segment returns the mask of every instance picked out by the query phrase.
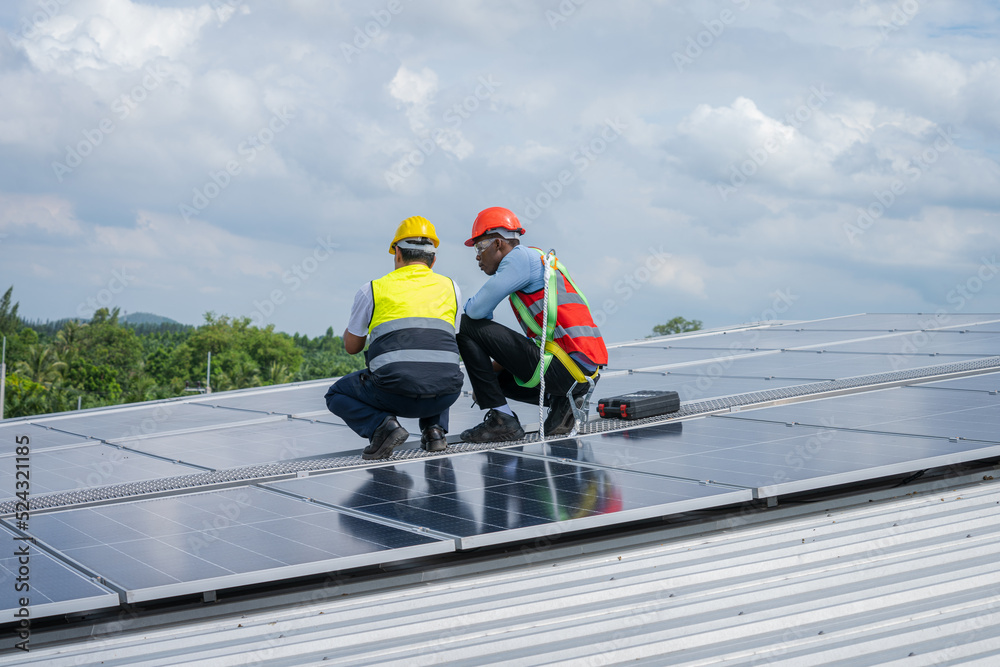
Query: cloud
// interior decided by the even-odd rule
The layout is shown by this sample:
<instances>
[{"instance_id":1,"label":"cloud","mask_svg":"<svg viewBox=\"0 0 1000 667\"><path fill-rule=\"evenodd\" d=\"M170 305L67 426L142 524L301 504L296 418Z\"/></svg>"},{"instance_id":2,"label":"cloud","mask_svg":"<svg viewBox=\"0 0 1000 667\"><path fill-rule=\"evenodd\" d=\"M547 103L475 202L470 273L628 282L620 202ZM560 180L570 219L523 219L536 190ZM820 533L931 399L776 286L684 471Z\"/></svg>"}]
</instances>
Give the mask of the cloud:
<instances>
[{"instance_id":1,"label":"cloud","mask_svg":"<svg viewBox=\"0 0 1000 667\"><path fill-rule=\"evenodd\" d=\"M75 0L71 2L52 0L48 19L34 23L34 31L23 33L17 43L33 65L41 71L70 75L82 70L117 68L124 71L138 71L155 58L173 59L194 43L204 27L214 20L220 23L228 21L235 12L235 7L223 5L217 13L208 3L192 8L167 8L135 3L129 0Z\"/></svg>"},{"instance_id":2,"label":"cloud","mask_svg":"<svg viewBox=\"0 0 1000 667\"><path fill-rule=\"evenodd\" d=\"M11 236L32 235L38 231L44 232L46 237L62 239L83 236L83 229L73 210L72 204L64 199L49 195L29 195L0 193L0 230Z\"/></svg>"}]
</instances>

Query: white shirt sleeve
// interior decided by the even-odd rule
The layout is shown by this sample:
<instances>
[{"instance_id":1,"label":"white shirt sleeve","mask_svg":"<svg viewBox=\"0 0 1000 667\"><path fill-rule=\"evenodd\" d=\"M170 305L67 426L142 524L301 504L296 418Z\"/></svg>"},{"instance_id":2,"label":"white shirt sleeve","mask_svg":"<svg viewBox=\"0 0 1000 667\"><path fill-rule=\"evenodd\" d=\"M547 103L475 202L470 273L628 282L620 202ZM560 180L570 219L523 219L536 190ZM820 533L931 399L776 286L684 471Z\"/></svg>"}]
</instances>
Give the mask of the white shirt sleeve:
<instances>
[{"instance_id":1,"label":"white shirt sleeve","mask_svg":"<svg viewBox=\"0 0 1000 667\"><path fill-rule=\"evenodd\" d=\"M373 315L374 301L371 283L369 282L359 289L355 296L347 328L348 332L356 336L363 337L367 336L369 332L369 325Z\"/></svg>"}]
</instances>

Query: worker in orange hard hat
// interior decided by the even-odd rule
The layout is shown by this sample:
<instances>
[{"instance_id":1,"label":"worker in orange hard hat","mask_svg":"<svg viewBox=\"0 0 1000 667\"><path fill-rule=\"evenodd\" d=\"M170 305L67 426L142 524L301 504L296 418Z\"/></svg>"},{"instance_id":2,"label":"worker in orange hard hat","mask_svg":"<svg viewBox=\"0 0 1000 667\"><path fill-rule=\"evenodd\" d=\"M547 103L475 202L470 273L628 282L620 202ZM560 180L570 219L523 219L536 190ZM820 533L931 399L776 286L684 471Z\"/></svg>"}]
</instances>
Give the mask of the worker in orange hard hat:
<instances>
[{"instance_id":1,"label":"worker in orange hard hat","mask_svg":"<svg viewBox=\"0 0 1000 667\"><path fill-rule=\"evenodd\" d=\"M365 285L357 291L343 340L347 353L356 354L365 349L366 369L345 376L331 386L325 397L330 411L339 416L358 434L370 440L363 452L364 459L382 459L391 456L393 449L405 441L410 434L397 422L397 417L419 418L422 447L428 451L445 450L449 408L459 397L464 378L460 369L456 335L461 299L459 288L451 279L432 272L439 240L433 225L424 216L406 218L398 227L389 247L396 267L392 272Z\"/></svg>"},{"instance_id":2,"label":"worker in orange hard hat","mask_svg":"<svg viewBox=\"0 0 1000 667\"><path fill-rule=\"evenodd\" d=\"M561 435L572 431L575 419L569 396L580 406L589 386L576 378L590 377L595 382L600 368L608 363L607 349L584 297L563 265L556 259L549 275L549 309L556 316L546 318L542 312L545 288L545 253L539 249L520 245L520 238L525 232L516 215L505 207L491 207L480 212L473 224L471 237L464 244L475 249L479 268L490 277L480 290L466 302L457 338L459 347L477 402L488 411L482 423L461 433L462 440L472 442L518 440L525 434L507 399L537 404L539 400L540 371L543 354L545 359L545 403L550 409L544 424L544 435ZM492 320L494 308L507 297L524 331L522 335ZM557 350L540 350L542 337L556 344Z\"/></svg>"}]
</instances>

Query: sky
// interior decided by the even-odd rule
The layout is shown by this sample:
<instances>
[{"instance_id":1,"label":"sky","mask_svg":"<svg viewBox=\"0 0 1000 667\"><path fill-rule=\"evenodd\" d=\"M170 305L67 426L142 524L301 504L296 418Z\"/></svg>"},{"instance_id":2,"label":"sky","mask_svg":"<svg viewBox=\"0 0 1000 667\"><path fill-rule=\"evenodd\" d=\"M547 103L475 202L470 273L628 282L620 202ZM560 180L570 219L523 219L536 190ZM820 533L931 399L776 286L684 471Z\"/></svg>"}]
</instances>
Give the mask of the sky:
<instances>
[{"instance_id":1,"label":"sky","mask_svg":"<svg viewBox=\"0 0 1000 667\"><path fill-rule=\"evenodd\" d=\"M949 314L1000 312L1000 5L996 2L706 0L702 1L474 0L447 3L226 0L12 0L0 9L0 290L12 286L23 318L88 317L103 305L199 325L209 311L312 336L344 330L356 289L393 269L387 247L400 220L421 214L434 223L441 239L435 271L451 276L470 297L486 280L465 242L478 211L491 206L510 207L528 230L522 242L556 252L585 294L608 342L638 339L677 315L715 327L765 320L804 320L864 312L924 312L945 323ZM509 307L501 303L496 316L512 325Z\"/></svg>"}]
</instances>

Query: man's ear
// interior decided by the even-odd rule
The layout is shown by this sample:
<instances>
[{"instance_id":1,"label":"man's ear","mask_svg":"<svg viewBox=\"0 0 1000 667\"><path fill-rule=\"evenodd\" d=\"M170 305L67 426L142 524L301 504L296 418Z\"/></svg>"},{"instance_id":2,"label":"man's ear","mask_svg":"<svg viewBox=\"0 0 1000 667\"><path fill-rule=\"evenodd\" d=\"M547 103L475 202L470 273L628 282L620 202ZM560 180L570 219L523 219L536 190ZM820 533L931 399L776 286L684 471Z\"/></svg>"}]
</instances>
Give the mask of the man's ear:
<instances>
[{"instance_id":1,"label":"man's ear","mask_svg":"<svg viewBox=\"0 0 1000 667\"><path fill-rule=\"evenodd\" d=\"M432 258L429 265L429 268L433 268L434 265L436 261L436 253Z\"/></svg>"}]
</instances>

